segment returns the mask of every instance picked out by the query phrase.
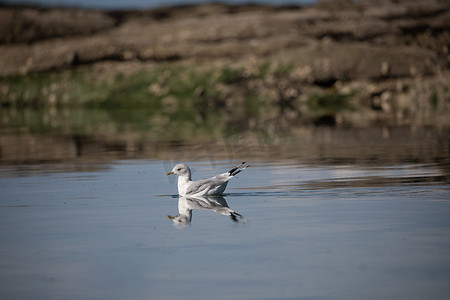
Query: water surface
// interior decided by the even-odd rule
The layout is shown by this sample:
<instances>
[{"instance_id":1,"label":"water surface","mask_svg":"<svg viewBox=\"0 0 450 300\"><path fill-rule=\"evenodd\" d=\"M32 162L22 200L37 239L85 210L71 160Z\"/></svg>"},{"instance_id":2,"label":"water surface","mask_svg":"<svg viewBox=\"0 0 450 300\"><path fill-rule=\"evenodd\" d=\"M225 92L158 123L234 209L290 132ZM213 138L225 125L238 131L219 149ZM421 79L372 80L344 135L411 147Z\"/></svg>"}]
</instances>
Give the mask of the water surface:
<instances>
[{"instance_id":1,"label":"water surface","mask_svg":"<svg viewBox=\"0 0 450 300\"><path fill-rule=\"evenodd\" d=\"M205 205L203 209L193 208L191 221L179 226L166 217L178 215L178 200L174 178L165 176L171 162L157 159L134 159L105 162L82 161L58 164L2 165L0 175L1 200L0 205L0 293L3 299L181 299L338 299L446 299L450 291L450 195L448 171L439 163L410 163L385 165L337 164L303 164L293 160L277 160L257 159L249 162L253 165L231 182L223 198L230 209L243 216L235 218L217 213ZM226 171L237 161L221 160L186 161L192 167L194 179Z\"/></svg>"}]
</instances>

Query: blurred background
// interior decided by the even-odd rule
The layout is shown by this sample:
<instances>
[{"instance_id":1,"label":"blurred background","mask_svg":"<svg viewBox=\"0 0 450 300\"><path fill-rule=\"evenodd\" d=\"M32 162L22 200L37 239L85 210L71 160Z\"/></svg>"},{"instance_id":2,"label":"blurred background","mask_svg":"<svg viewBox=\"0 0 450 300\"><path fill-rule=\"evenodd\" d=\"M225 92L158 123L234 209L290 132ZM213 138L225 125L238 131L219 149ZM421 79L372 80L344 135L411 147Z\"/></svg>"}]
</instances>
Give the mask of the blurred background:
<instances>
[{"instance_id":1,"label":"blurred background","mask_svg":"<svg viewBox=\"0 0 450 300\"><path fill-rule=\"evenodd\" d=\"M212 3L203 0L167 1L2 0L0 8L0 160L3 164L51 162L62 162L74 160L175 157L181 148L185 158L204 159L212 150L220 158L232 158L234 154L244 156L248 153L258 156L324 160L330 155L339 160L382 162L438 160L449 155L450 95L449 65L450 25L450 1L350 1L340 0L318 1L243 1L231 0Z\"/></svg>"},{"instance_id":2,"label":"blurred background","mask_svg":"<svg viewBox=\"0 0 450 300\"><path fill-rule=\"evenodd\" d=\"M253 1L231 0L218 1L198 0L134 0L130 1L108 0L96 0L92 1L84 0L5 0L4 3L15 4L24 4L44 6L76 7L94 9L92 8L113 10L124 9L143 9L156 8L166 6L195 5L211 3L211 2L237 5L250 3L254 4L277 5L308 5L317 2L317 0L259 0Z\"/></svg>"},{"instance_id":3,"label":"blurred background","mask_svg":"<svg viewBox=\"0 0 450 300\"><path fill-rule=\"evenodd\" d=\"M450 292L450 55L450 0L338 0L316 1L235 0L205 1L0 0L0 299L197 299L250 299L273 300L312 299L447 299ZM178 198L175 177L165 176L176 162L188 163L196 180L227 171L244 160L252 166L231 181L220 205L244 216L234 219L221 214L215 200ZM173 225L176 219L187 221L176 229ZM167 220L167 216L190 216Z\"/></svg>"}]
</instances>

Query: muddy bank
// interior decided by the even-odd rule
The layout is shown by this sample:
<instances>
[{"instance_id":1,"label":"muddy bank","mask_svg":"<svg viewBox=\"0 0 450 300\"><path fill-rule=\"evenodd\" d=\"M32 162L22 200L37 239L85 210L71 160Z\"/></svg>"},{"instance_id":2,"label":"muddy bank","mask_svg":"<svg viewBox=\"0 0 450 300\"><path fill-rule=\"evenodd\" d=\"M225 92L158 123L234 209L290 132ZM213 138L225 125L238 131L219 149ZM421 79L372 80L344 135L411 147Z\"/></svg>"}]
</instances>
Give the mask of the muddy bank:
<instances>
[{"instance_id":1,"label":"muddy bank","mask_svg":"<svg viewBox=\"0 0 450 300\"><path fill-rule=\"evenodd\" d=\"M342 79L404 77L435 74L440 71L448 69L449 58L448 53L450 21L450 1L377 1L367 0L354 3L343 1L330 1L306 8L282 7L208 5L171 8L137 12L108 12L75 10L2 7L0 13L1 75L5 76L112 60L126 62L131 60L146 61L183 61L195 59L208 60L226 59L241 60L283 57L287 55L293 56L294 63L312 68L309 80L322 82ZM312 57L318 59L311 64Z\"/></svg>"},{"instance_id":2,"label":"muddy bank","mask_svg":"<svg viewBox=\"0 0 450 300\"><path fill-rule=\"evenodd\" d=\"M17 79L31 73L79 70L105 80L117 75L126 76L161 65L179 66L203 73L218 69L229 69L233 75L217 83L218 105L212 104L211 109L223 109L230 117L231 123L259 122L280 116L294 126L309 124L340 126L430 126L440 129L449 128L450 96L449 54L450 36L450 1L384 1L368 0L355 2L335 0L323 2L311 7L230 6L217 4L169 8L147 11L111 12L13 7L0 7L0 64L2 107L14 106L21 96L10 88L9 78ZM246 110L234 109L256 94L262 105L273 108L273 112L258 117L256 121L248 117ZM344 107L328 109L340 99L345 99ZM52 97L38 91L36 97L59 98L59 93ZM162 89L158 82L149 82L147 86ZM55 79L52 88L56 89L60 83ZM202 95L202 86L196 91ZM242 124L248 129L252 124Z\"/></svg>"}]
</instances>

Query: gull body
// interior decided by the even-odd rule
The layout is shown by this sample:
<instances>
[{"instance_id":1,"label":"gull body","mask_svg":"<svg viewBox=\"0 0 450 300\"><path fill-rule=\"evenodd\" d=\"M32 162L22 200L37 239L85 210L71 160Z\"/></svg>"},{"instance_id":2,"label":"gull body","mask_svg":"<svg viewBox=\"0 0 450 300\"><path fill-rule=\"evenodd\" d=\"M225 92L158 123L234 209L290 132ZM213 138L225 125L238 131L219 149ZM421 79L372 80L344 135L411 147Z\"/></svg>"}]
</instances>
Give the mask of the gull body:
<instances>
[{"instance_id":1,"label":"gull body","mask_svg":"<svg viewBox=\"0 0 450 300\"><path fill-rule=\"evenodd\" d=\"M191 171L189 167L185 164L178 164L174 166L173 170L167 173L166 175L174 174L178 176L178 194L181 196L202 196L221 195L225 190L227 186L229 180L242 171L250 166L248 165L242 168L241 167L246 163L244 162L229 171L225 173L220 174L210 178L193 181L191 177Z\"/></svg>"}]
</instances>

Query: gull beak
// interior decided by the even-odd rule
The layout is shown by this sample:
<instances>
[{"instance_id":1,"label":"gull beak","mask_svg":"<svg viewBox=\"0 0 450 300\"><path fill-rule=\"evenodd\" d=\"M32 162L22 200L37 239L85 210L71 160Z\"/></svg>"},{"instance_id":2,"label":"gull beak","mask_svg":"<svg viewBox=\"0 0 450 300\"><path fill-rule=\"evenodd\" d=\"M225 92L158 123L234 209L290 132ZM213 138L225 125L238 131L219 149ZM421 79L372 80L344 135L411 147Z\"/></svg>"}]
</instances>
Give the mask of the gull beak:
<instances>
[{"instance_id":1,"label":"gull beak","mask_svg":"<svg viewBox=\"0 0 450 300\"><path fill-rule=\"evenodd\" d=\"M168 175L174 174L175 173L171 171L171 172L166 173L166 177Z\"/></svg>"},{"instance_id":2,"label":"gull beak","mask_svg":"<svg viewBox=\"0 0 450 300\"><path fill-rule=\"evenodd\" d=\"M175 217L168 215L167 214L167 218L171 220L173 220Z\"/></svg>"}]
</instances>

